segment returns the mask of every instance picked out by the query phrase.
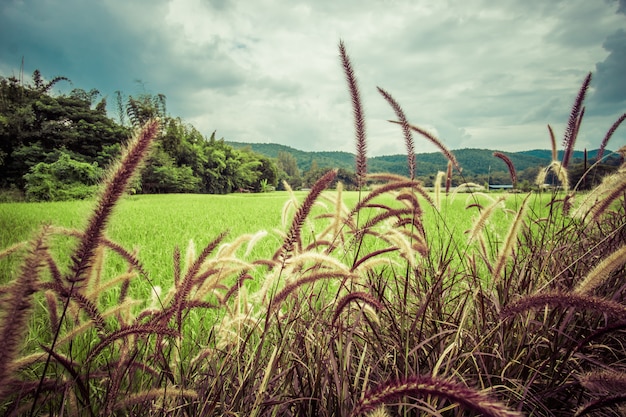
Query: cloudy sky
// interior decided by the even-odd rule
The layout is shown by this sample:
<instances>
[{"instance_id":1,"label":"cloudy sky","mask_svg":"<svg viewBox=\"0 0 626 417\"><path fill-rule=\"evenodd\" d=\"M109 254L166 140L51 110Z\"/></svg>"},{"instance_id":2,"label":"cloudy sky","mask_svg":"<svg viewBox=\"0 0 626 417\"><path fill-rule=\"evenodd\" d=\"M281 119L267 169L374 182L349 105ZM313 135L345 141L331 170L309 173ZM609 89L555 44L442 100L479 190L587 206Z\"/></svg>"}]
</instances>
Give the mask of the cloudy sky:
<instances>
[{"instance_id":1,"label":"cloudy sky","mask_svg":"<svg viewBox=\"0 0 626 417\"><path fill-rule=\"evenodd\" d=\"M274 142L305 150L354 150L351 105L338 55L338 41L343 39L355 69L364 102L370 156L405 152L400 128L385 121L395 115L375 88L379 86L391 93L404 109L410 122L432 131L451 148L485 148L509 151L550 147L546 124L550 124L560 138L579 87L588 71L594 76L586 103L586 115L576 148L597 148L609 127L626 109L626 0L319 0L306 2L282 0L4 0L0 1L0 76L19 75L22 58L26 75L39 68L46 79L59 75L70 78L73 86L56 84L67 92L72 88L97 89L107 98L113 116L116 89L133 96L144 92L166 94L169 113L192 124L207 136L216 129L217 135L231 141ZM626 123L616 132L608 147L614 149L626 144ZM416 136L416 152L434 151L431 145Z\"/></svg>"}]
</instances>

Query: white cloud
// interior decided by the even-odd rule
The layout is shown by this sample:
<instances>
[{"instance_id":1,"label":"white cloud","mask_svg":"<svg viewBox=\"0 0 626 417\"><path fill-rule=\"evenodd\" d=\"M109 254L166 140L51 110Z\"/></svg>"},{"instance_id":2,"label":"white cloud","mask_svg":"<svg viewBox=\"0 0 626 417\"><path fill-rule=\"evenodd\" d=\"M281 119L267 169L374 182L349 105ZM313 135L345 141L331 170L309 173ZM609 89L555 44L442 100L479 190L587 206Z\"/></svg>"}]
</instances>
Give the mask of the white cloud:
<instances>
[{"instance_id":1,"label":"white cloud","mask_svg":"<svg viewBox=\"0 0 626 417\"><path fill-rule=\"evenodd\" d=\"M24 54L29 72L38 67L46 75L65 75L85 89L97 88L107 94L119 89L129 94L136 94L134 80L141 79L150 92L166 94L170 112L190 122L207 135L214 131L228 140L275 142L306 150L353 150L353 128L349 96L338 58L337 43L343 38L354 66L363 97L367 120L370 155L405 152L400 130L386 122L394 113L376 91L376 85L385 88L401 103L410 121L433 130L450 148L475 147L514 150L548 147L546 124L551 123L557 132L566 121L569 109L585 74L598 68L590 96L588 118L583 125L579 147L585 140L592 148L598 132L604 132L624 110L623 57L626 17L615 12L623 1L592 2L585 0L552 1L422 0L364 0L300 2L281 0L238 1L234 0L167 0L135 2L112 0L99 3L70 0L57 4L41 0L10 0L0 6L0 74L11 75ZM434 149L416 137L417 151ZM625 144L625 135L615 134L612 144Z\"/></svg>"}]
</instances>

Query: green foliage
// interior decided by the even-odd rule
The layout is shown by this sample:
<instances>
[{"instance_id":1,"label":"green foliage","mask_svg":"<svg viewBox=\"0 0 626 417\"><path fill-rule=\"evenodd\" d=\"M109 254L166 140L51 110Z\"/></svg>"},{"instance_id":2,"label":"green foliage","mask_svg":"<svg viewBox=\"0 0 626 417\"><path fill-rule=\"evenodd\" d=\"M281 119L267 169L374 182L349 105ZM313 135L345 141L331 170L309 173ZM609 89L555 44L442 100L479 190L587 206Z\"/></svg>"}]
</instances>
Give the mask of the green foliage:
<instances>
[{"instance_id":1,"label":"green foliage","mask_svg":"<svg viewBox=\"0 0 626 417\"><path fill-rule=\"evenodd\" d=\"M153 95L151 94L145 93L135 97L129 96L127 101L126 110L127 115L133 127L137 127L141 126L150 119L157 118L165 119L167 114L166 107L166 97L162 94Z\"/></svg>"},{"instance_id":2,"label":"green foliage","mask_svg":"<svg viewBox=\"0 0 626 417\"><path fill-rule=\"evenodd\" d=\"M144 169L141 180L141 191L147 193L181 193L198 192L200 187L200 179L194 175L191 167L185 165L181 166L176 166L172 157L168 155L165 151L157 147L150 158L147 167Z\"/></svg>"},{"instance_id":3,"label":"green foliage","mask_svg":"<svg viewBox=\"0 0 626 417\"><path fill-rule=\"evenodd\" d=\"M95 164L91 164L74 160L67 153L61 153L58 159L51 163L41 162L32 167L29 173L24 175L25 182L26 198L30 201L58 201L92 197L96 189L95 185L102 175L102 170Z\"/></svg>"},{"instance_id":4,"label":"green foliage","mask_svg":"<svg viewBox=\"0 0 626 417\"><path fill-rule=\"evenodd\" d=\"M67 79L58 77L47 83L38 70L33 75L33 84L25 84L15 78L0 78L0 187L15 187L25 190L24 176L37 164L43 162L50 164L57 160L61 150L77 161L96 163L105 168L119 154L120 146L128 135L128 129L124 126L127 120L135 127L157 116L162 122L157 148L143 172L143 178L134 189L145 193L176 193L181 192L226 193L241 190L259 192L265 180L265 189L278 185L279 171L272 159L249 150L236 150L214 137L208 140L192 126L167 115L166 98L163 94L142 93L136 96L124 97L120 91L116 94L119 125L106 116L106 98L98 102L99 92L94 89L87 91L76 87L67 95L52 96L49 92L53 85ZM42 179L37 186L30 184L29 198L62 198L74 195L81 198L88 194L90 184L85 182L85 187L75 187L76 193L61 192L57 197L44 191L46 181Z\"/></svg>"},{"instance_id":5,"label":"green foliage","mask_svg":"<svg viewBox=\"0 0 626 417\"><path fill-rule=\"evenodd\" d=\"M300 189L302 186L302 180L296 159L290 152L282 151L278 151L277 156L277 162L279 174L277 189L281 190L285 189L284 183L286 182L292 189Z\"/></svg>"},{"instance_id":6,"label":"green foliage","mask_svg":"<svg viewBox=\"0 0 626 417\"><path fill-rule=\"evenodd\" d=\"M14 186L7 189L0 189L0 203L19 202L26 200L24 194L21 190Z\"/></svg>"},{"instance_id":7,"label":"green foliage","mask_svg":"<svg viewBox=\"0 0 626 417\"><path fill-rule=\"evenodd\" d=\"M77 159L93 163L104 147L121 143L128 136L128 131L108 118L102 108L102 101L96 109L91 108L99 94L96 89L89 92L79 89L74 89L67 95L54 96L50 94L50 87L67 78L57 77L46 83L39 71L34 71L32 84L25 84L13 77L0 79L0 154L4 156L0 162L0 186L7 187L13 184L19 188L24 188L23 176L38 162L51 162L51 156L56 161L58 149L63 149Z\"/></svg>"},{"instance_id":8,"label":"green foliage","mask_svg":"<svg viewBox=\"0 0 626 417\"><path fill-rule=\"evenodd\" d=\"M317 178L324 168L342 168L349 172L353 170L355 156L347 152L306 152L279 144L227 142L238 149L248 148L276 159L279 167L288 172L284 167L294 164L296 169L290 168L291 172L301 171L305 173L311 171L311 167L318 171ZM454 173L453 186L466 182L498 184L510 184L511 180L506 166L501 160L493 157L493 150L481 149L461 149L453 151L463 169L463 176ZM542 166L549 164L551 157L550 150L533 150L507 153L516 168L519 180L526 180L532 184ZM416 174L427 186L432 186L437 172L446 171L447 159L439 152L416 154ZM368 169L370 173L392 173L400 175L408 175L406 155L389 155L368 158ZM620 158L615 155L606 159L607 169L598 169L595 185L608 172L615 169L620 163ZM292 174L282 176L295 188L299 188L300 180ZM577 165L582 164L583 152L573 152L573 160ZM595 156L597 151L589 151L590 162ZM317 177L311 174L308 184ZM285 155L292 158L293 162L285 159ZM575 179L580 177L581 171L578 175L574 174Z\"/></svg>"}]
</instances>

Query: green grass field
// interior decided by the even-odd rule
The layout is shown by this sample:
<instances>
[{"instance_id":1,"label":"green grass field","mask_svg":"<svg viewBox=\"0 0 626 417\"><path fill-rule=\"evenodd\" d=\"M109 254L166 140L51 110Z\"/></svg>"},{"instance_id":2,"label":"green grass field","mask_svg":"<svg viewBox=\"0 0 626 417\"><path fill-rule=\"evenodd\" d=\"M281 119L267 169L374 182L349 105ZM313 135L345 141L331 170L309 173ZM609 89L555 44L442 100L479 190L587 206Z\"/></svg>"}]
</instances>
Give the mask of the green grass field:
<instances>
[{"instance_id":1,"label":"green grass field","mask_svg":"<svg viewBox=\"0 0 626 417\"><path fill-rule=\"evenodd\" d=\"M197 248L201 248L221 233L227 231L226 243L245 234L253 234L264 230L269 234L257 244L252 255L258 258L271 256L281 243L276 232L287 229L282 223L283 210L291 197L286 191L260 194L201 195L187 194L149 195L128 196L121 200L110 221L107 234L109 238L127 248L136 248L146 269L157 283L171 277L173 249L178 246L183 252L192 240ZM90 201L70 201L66 202L8 203L0 204L0 248L6 248L16 243L28 240L44 224L80 229L84 227L94 203ZM439 241L453 239L461 246L464 240L464 232L470 228L473 220L478 214L478 208L467 208L476 201L484 205L503 194L493 194L488 197L481 195L459 194L447 197L443 196L440 211L433 210L426 202L422 202L428 221L424 222L430 238ZM501 210L490 220L493 232L504 233L511 215ZM1 268L2 276L0 282L6 282L16 270L16 261L7 266L5 261ZM507 195L505 206L515 211L523 198L518 195ZM343 198L347 205L354 205L359 199L358 192L343 192ZM306 192L296 192L295 196L300 202L306 196ZM542 197L537 196L534 205L540 210ZM326 191L325 195L334 197L335 191ZM331 204L323 200L319 202L327 207ZM290 207L289 215L293 215L294 208Z\"/></svg>"},{"instance_id":2,"label":"green grass field","mask_svg":"<svg viewBox=\"0 0 626 417\"><path fill-rule=\"evenodd\" d=\"M136 247L146 268L157 280L161 277L171 276L173 250L176 245L184 251L191 239L200 248L225 230L231 238L264 230L270 231L280 226L282 208L289 196L285 193L268 194L194 195L148 195L128 196L122 200L112 216L107 233L109 238L128 248ZM15 243L29 239L42 224L49 224L71 228L83 228L94 203L89 201L72 201L68 202L33 203L12 203L0 204L0 247L5 248ZM268 250L277 245L269 241L267 245Z\"/></svg>"},{"instance_id":3,"label":"green grass field","mask_svg":"<svg viewBox=\"0 0 626 417\"><path fill-rule=\"evenodd\" d=\"M285 415L357 416L381 404L389 404L382 415L411 415L414 394L428 410L448 416L462 415L457 403L484 415L519 416L506 410L541 410L537 415L549 415L553 407L575 408L596 398L578 381L595 369L599 363L623 379L623 321L604 321L625 311L621 299L626 292L619 275L619 257L625 254L623 200L605 208L601 223L587 223L562 213L565 195L533 194L425 194L419 185L399 179L381 186L382 193L370 200L365 193L331 191L217 195L138 195L121 197L102 232L124 250L88 236L69 236L59 228L85 231L96 202L0 203L0 248L26 242L15 253L0 252L0 269L3 335L10 343L12 355L0 368L9 377L0 411L21 416L32 405L47 414L94 415ZM610 270L592 281L594 296L576 293L603 257ZM604 347L571 355L587 337L598 338ZM260 231L267 232L247 254L247 243ZM85 241L94 246L91 256L78 249ZM212 248L212 242L226 230L230 233ZM85 269L76 268L81 258L88 258ZM38 232L46 223L59 227ZM475 400L462 403L465 394Z\"/></svg>"}]
</instances>

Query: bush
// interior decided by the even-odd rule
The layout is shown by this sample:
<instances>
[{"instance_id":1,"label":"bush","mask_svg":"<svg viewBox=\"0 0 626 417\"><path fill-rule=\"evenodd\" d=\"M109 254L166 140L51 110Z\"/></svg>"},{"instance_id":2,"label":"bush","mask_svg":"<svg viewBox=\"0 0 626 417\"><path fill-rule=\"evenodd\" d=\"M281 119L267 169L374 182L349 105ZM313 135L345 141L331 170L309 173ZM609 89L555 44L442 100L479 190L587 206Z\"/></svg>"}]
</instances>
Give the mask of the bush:
<instances>
[{"instance_id":1,"label":"bush","mask_svg":"<svg viewBox=\"0 0 626 417\"><path fill-rule=\"evenodd\" d=\"M93 196L96 190L96 185L102 175L102 170L95 164L91 164L74 160L67 153L61 153L59 157L55 162L50 163L40 162L30 169L29 173L24 175L26 196L28 201L58 201L89 198Z\"/></svg>"},{"instance_id":2,"label":"bush","mask_svg":"<svg viewBox=\"0 0 626 417\"><path fill-rule=\"evenodd\" d=\"M193 174L191 167L187 166L183 166L179 167L171 165L159 166L153 165L146 168L143 174L141 187L143 192L152 193L189 193L198 192L201 180Z\"/></svg>"},{"instance_id":3,"label":"bush","mask_svg":"<svg viewBox=\"0 0 626 417\"><path fill-rule=\"evenodd\" d=\"M0 189L0 203L11 202L20 202L25 200L25 196L23 192L15 186L3 189Z\"/></svg>"}]
</instances>

